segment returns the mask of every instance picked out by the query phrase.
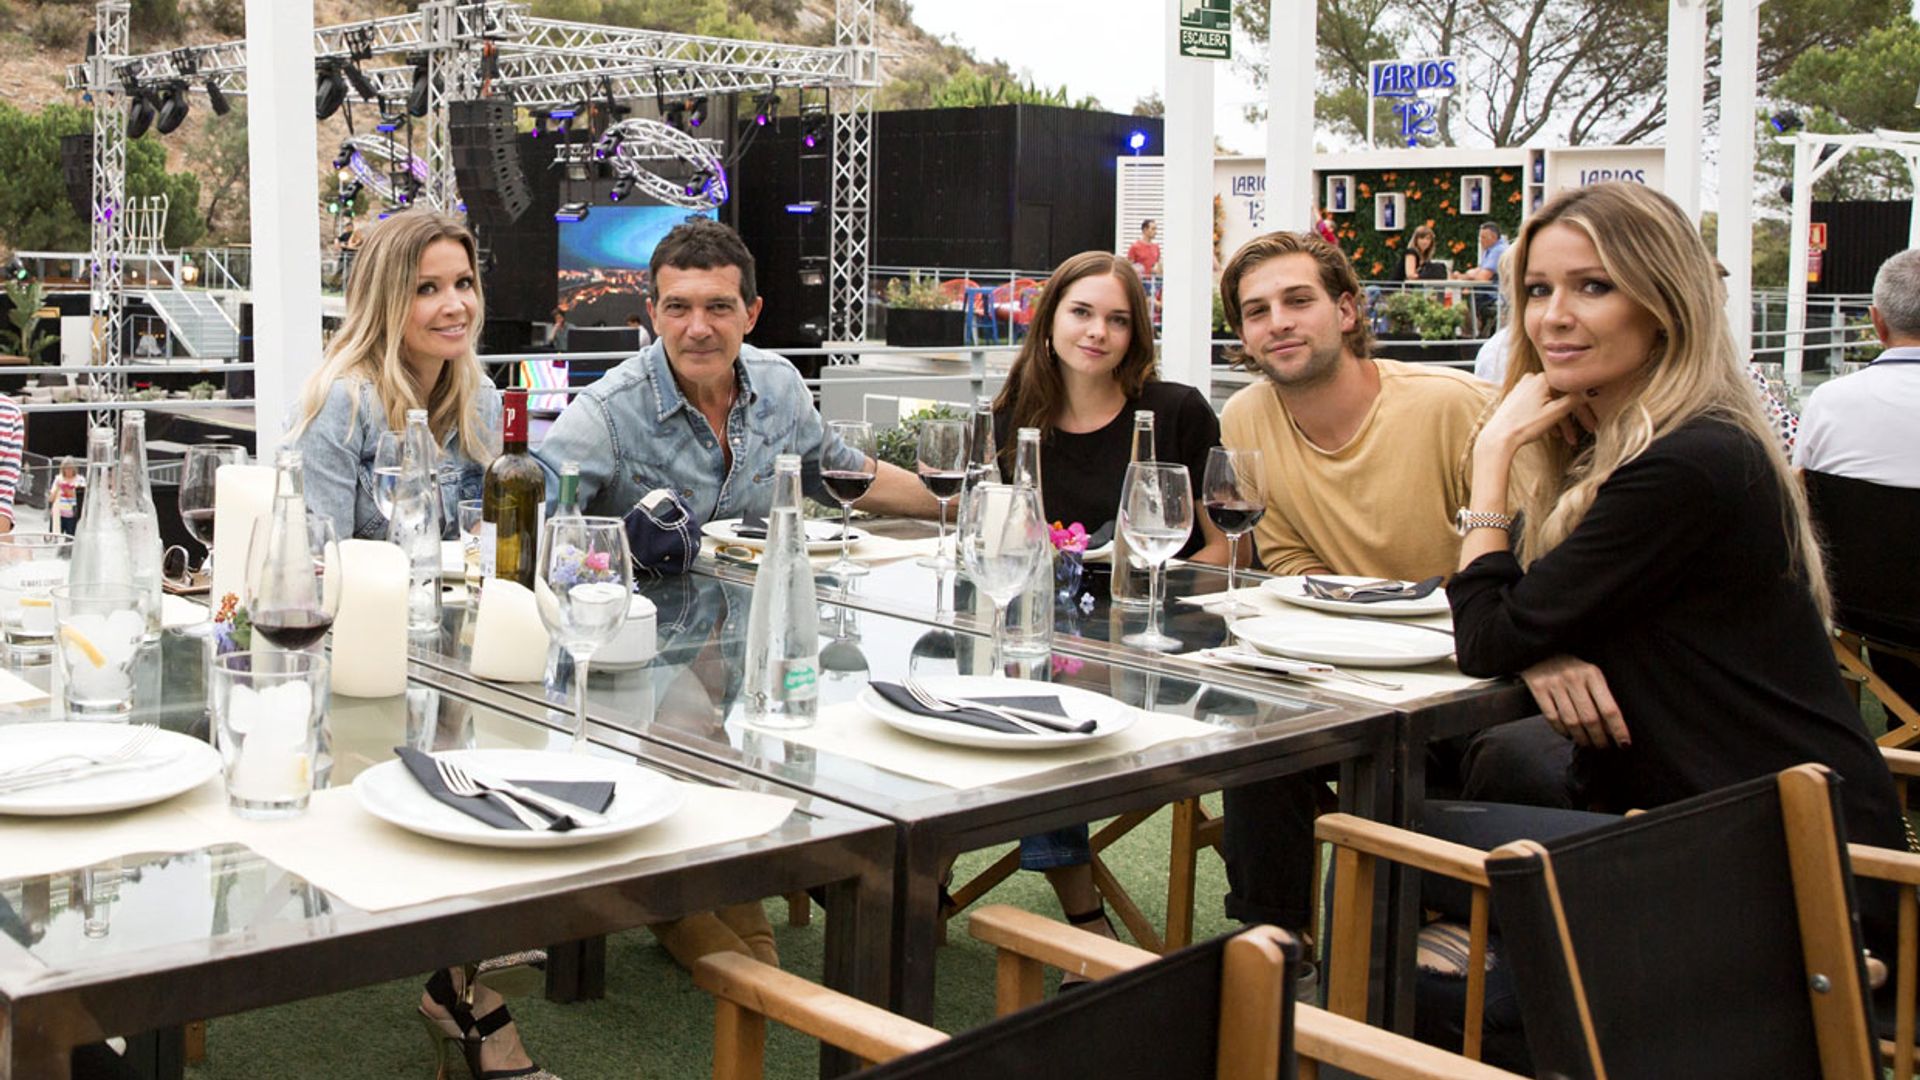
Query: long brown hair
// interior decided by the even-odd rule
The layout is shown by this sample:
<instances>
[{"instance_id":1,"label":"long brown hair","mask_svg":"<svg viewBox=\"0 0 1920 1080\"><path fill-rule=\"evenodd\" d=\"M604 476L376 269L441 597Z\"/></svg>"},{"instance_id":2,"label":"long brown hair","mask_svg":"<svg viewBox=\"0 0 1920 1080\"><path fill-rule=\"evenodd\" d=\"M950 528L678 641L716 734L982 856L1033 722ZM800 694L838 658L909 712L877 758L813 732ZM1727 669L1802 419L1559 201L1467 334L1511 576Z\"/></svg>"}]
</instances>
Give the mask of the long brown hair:
<instances>
[{"instance_id":1,"label":"long brown hair","mask_svg":"<svg viewBox=\"0 0 1920 1080\"><path fill-rule=\"evenodd\" d=\"M435 439L443 439L448 431L458 429L460 448L470 460L485 464L497 453L488 439L488 423L477 415L479 396L486 377L474 351L484 320L477 245L471 232L453 216L416 208L391 216L362 231L363 242L346 290L346 315L322 362L303 387L289 440L298 438L324 405L331 387L337 380L361 381L373 387L388 429L403 430L408 409L425 408ZM405 367L401 342L412 307L420 262L428 246L443 239L455 240L464 249L473 272L476 309L462 356L448 361L425 401L420 400Z\"/></svg>"},{"instance_id":2,"label":"long brown hair","mask_svg":"<svg viewBox=\"0 0 1920 1080\"><path fill-rule=\"evenodd\" d=\"M1436 235L1432 227L1422 224L1414 230L1406 250L1408 254L1418 254L1419 264L1423 265L1433 259L1437 243ZM1423 249L1420 243L1423 239L1427 242Z\"/></svg>"},{"instance_id":3,"label":"long brown hair","mask_svg":"<svg viewBox=\"0 0 1920 1080\"><path fill-rule=\"evenodd\" d=\"M1793 569L1802 573L1822 614L1831 608L1821 553L1812 530L1804 496L1765 417L1757 394L1745 373L1726 318L1713 259L1687 216L1668 197L1638 183L1608 182L1568 191L1529 216L1509 254L1514 266L1500 278L1518 325L1512 335L1503 393L1511 392L1523 376L1544 370L1540 354L1523 329L1528 294L1525 277L1531 246L1541 230L1558 223L1588 235L1612 284L1654 317L1660 332L1631 401L1599 427L1590 443L1576 449L1553 437L1536 443L1545 456L1545 476L1523 499L1527 520L1523 553L1529 563L1564 541L1584 518L1602 483L1656 440L1698 417L1711 417L1739 428L1764 450L1780 494L1782 519Z\"/></svg>"},{"instance_id":4,"label":"long brown hair","mask_svg":"<svg viewBox=\"0 0 1920 1080\"><path fill-rule=\"evenodd\" d=\"M1070 257L1057 267L1040 293L1027 336L994 403L995 412L1007 411L1009 433L1024 427L1040 427L1044 438L1050 438L1060 411L1064 406L1066 390L1051 343L1054 321L1065 294L1076 281L1103 274L1117 279L1127 297L1131 323L1128 347L1112 374L1129 400L1137 398L1156 372L1149 299L1135 269L1124 259L1109 252L1089 251ZM1003 469L1010 469L1016 441L1009 437L1000 451Z\"/></svg>"}]
</instances>

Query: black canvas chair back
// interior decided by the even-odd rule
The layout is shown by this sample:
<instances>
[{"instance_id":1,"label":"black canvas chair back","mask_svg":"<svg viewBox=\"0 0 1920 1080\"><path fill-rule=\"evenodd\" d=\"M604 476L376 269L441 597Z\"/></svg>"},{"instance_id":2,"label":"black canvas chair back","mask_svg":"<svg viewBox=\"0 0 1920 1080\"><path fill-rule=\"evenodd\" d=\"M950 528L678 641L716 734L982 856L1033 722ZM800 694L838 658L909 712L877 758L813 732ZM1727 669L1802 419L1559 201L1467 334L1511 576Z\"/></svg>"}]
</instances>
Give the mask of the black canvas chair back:
<instances>
[{"instance_id":1,"label":"black canvas chair back","mask_svg":"<svg viewBox=\"0 0 1920 1080\"><path fill-rule=\"evenodd\" d=\"M869 1080L979 1080L998 1077L1042 1076L1052 1080L1118 1080L1129 1077L1150 1077L1156 1080L1214 1080L1220 1032L1225 955L1228 936L1177 951L1142 967L1093 982L954 1037L949 1041L858 1075ZM1287 943L1281 1014L1271 1018L1281 1031L1281 1077L1295 1074L1292 1033L1293 983L1301 953L1298 943Z\"/></svg>"},{"instance_id":2,"label":"black canvas chair back","mask_svg":"<svg viewBox=\"0 0 1920 1080\"><path fill-rule=\"evenodd\" d=\"M1830 774L1816 766L1803 766L1542 845L1529 841L1500 848L1487 862L1495 917L1499 920L1537 1076L1544 1078L1791 1077L1860 1080L1875 1075L1844 845ZM1828 992L1808 992L1816 973Z\"/></svg>"},{"instance_id":3,"label":"black canvas chair back","mask_svg":"<svg viewBox=\"0 0 1920 1080\"><path fill-rule=\"evenodd\" d=\"M1915 560L1915 537L1920 535L1920 489L1901 488L1811 471L1803 475L1811 511L1823 540L1835 603L1836 620L1845 628L1867 637L1907 647L1920 647L1920 560Z\"/></svg>"}]
</instances>

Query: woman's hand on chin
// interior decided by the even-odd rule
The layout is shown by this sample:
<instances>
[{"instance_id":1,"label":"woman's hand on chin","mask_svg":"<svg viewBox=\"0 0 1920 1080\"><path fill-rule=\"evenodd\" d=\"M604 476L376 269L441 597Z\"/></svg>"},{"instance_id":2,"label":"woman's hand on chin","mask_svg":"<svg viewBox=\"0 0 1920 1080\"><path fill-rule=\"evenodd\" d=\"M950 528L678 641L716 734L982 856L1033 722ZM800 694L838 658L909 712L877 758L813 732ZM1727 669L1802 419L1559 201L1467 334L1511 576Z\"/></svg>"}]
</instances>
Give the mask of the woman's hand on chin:
<instances>
[{"instance_id":1,"label":"woman's hand on chin","mask_svg":"<svg viewBox=\"0 0 1920 1080\"><path fill-rule=\"evenodd\" d=\"M1594 424L1592 412L1579 397L1561 395L1550 387L1542 373L1533 373L1522 377L1501 400L1493 415L1483 427L1476 442L1476 453L1497 451L1510 456L1521 447L1538 439L1557 428L1570 445L1578 440L1580 426L1591 428Z\"/></svg>"}]
</instances>

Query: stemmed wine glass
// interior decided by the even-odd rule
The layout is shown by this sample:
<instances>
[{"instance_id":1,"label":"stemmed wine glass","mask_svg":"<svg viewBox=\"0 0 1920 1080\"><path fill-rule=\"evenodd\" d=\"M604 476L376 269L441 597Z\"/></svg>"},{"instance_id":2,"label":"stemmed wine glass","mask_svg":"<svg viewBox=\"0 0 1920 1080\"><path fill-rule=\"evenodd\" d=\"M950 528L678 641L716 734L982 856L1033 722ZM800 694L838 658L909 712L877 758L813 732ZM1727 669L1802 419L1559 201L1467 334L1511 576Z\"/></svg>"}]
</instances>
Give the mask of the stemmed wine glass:
<instances>
[{"instance_id":1,"label":"stemmed wine glass","mask_svg":"<svg viewBox=\"0 0 1920 1080\"><path fill-rule=\"evenodd\" d=\"M1237 545L1241 537L1256 526L1265 514L1264 471L1262 455L1258 450L1217 446L1210 449L1201 488L1207 515L1229 540L1227 595L1225 601L1209 606L1207 610L1227 616L1256 615L1258 610L1235 597L1237 574Z\"/></svg>"},{"instance_id":2,"label":"stemmed wine glass","mask_svg":"<svg viewBox=\"0 0 1920 1080\"><path fill-rule=\"evenodd\" d=\"M573 752L583 752L586 747L586 697L589 661L593 653L613 640L625 623L633 590L633 573L625 529L621 519L608 517L561 516L547 520L541 529L535 590L543 621L574 662L575 697Z\"/></svg>"},{"instance_id":3,"label":"stemmed wine glass","mask_svg":"<svg viewBox=\"0 0 1920 1080\"><path fill-rule=\"evenodd\" d=\"M1043 552L1048 546L1048 536L1037 493L1032 488L983 482L976 485L967 495L956 540L962 563L975 586L992 600L994 609L992 629L995 671L1001 670L1005 609L1029 584Z\"/></svg>"},{"instance_id":4,"label":"stemmed wine glass","mask_svg":"<svg viewBox=\"0 0 1920 1080\"><path fill-rule=\"evenodd\" d=\"M373 493L375 502L383 518L392 519L395 496L401 475L404 446L404 431L388 430L380 433L377 440L373 469Z\"/></svg>"},{"instance_id":5,"label":"stemmed wine glass","mask_svg":"<svg viewBox=\"0 0 1920 1080\"><path fill-rule=\"evenodd\" d=\"M947 507L963 490L967 474L969 438L967 421L958 419L930 419L921 422L918 432L916 458L920 479L940 505L938 552L935 556L921 559L919 564L943 571L951 571L956 563L947 553Z\"/></svg>"},{"instance_id":6,"label":"stemmed wine glass","mask_svg":"<svg viewBox=\"0 0 1920 1080\"><path fill-rule=\"evenodd\" d=\"M1161 631L1164 564L1186 543L1193 525L1193 504L1190 476L1184 465L1156 462L1136 462L1128 465L1121 495L1118 518L1119 528L1134 556L1149 566L1151 575L1146 629L1122 638L1122 643L1154 651L1171 652L1180 650L1181 642Z\"/></svg>"},{"instance_id":7,"label":"stemmed wine glass","mask_svg":"<svg viewBox=\"0 0 1920 1080\"><path fill-rule=\"evenodd\" d=\"M309 510L298 525L291 525L275 515L264 515L256 520L249 549L244 584L248 614L254 631L282 650L299 651L315 647L330 629L338 610L343 582L337 539L332 521Z\"/></svg>"},{"instance_id":8,"label":"stemmed wine glass","mask_svg":"<svg viewBox=\"0 0 1920 1080\"><path fill-rule=\"evenodd\" d=\"M202 570L210 573L213 561L214 521L217 470L226 465L245 465L247 457L244 447L233 444L196 444L188 447L181 466L177 505L188 533L208 551ZM212 625L210 621L182 628L181 632L196 636L206 636L212 634Z\"/></svg>"},{"instance_id":9,"label":"stemmed wine glass","mask_svg":"<svg viewBox=\"0 0 1920 1080\"><path fill-rule=\"evenodd\" d=\"M830 430L845 446L861 454L861 463L857 469L822 469L821 477L826 490L840 505L843 510L840 558L825 569L826 573L843 580L868 573L870 567L850 557L851 505L866 495L875 480L877 465L874 431L870 422L837 420L830 423Z\"/></svg>"}]
</instances>

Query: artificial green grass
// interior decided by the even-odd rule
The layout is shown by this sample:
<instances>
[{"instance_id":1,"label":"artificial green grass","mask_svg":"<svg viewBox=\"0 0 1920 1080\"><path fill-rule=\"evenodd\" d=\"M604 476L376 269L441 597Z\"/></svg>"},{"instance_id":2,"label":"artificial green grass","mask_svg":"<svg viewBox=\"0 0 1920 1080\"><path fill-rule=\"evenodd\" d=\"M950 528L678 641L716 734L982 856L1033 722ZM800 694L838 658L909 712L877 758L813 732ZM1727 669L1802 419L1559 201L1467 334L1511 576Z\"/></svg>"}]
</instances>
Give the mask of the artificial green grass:
<instances>
[{"instance_id":1,"label":"artificial green grass","mask_svg":"<svg viewBox=\"0 0 1920 1080\"><path fill-rule=\"evenodd\" d=\"M704 1077L711 1074L712 1002L642 929L609 937L606 999L560 1006L535 997L515 999L510 1005L535 1060L567 1080ZM214 1019L208 1025L206 1063L186 1070L190 1080L306 1080L311 1077L402 1078L432 1077L434 1055L416 1016L422 979L392 982L295 1004ZM985 1023L993 1014L994 959L992 950L967 936L964 916L949 923L949 945L939 953L935 1027L955 1032ZM1163 926L1171 814L1164 809L1103 852L1103 858L1157 928ZM784 901L768 901L784 968L816 982L821 977L824 919L817 907L810 927L787 927ZM1210 852L1201 852L1197 887L1196 940L1214 936L1236 926L1221 913L1225 886L1223 864ZM771 1079L817 1076L817 1043L776 1026L769 1032L766 1075ZM1059 906L1041 874L1020 872L998 886L981 903L1007 903L1058 918ZM956 864L956 878L963 881L1005 852L998 848L967 854Z\"/></svg>"}]
</instances>

